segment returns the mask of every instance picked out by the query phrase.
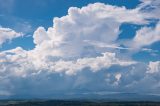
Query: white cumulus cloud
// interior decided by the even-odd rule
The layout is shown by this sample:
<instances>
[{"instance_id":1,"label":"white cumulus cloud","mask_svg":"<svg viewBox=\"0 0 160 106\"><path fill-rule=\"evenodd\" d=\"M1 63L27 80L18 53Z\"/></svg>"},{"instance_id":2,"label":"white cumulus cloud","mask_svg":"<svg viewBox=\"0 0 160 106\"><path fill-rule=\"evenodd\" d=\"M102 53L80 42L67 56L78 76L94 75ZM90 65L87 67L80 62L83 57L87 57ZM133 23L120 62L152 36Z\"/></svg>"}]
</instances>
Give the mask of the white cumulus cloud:
<instances>
[{"instance_id":1,"label":"white cumulus cloud","mask_svg":"<svg viewBox=\"0 0 160 106\"><path fill-rule=\"evenodd\" d=\"M0 46L8 40L10 41L15 38L22 36L24 35L21 33L19 33L9 28L4 28L0 27Z\"/></svg>"}]
</instances>

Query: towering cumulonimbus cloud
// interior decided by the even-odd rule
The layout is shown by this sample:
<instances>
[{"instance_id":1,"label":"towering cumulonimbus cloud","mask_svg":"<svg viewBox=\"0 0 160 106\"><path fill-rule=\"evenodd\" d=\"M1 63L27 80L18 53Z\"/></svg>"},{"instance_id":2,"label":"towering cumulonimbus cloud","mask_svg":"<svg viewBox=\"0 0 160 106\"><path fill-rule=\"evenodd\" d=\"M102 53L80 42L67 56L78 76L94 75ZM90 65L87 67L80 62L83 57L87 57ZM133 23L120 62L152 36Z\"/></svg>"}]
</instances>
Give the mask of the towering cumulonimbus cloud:
<instances>
[{"instance_id":1,"label":"towering cumulonimbus cloud","mask_svg":"<svg viewBox=\"0 0 160 106\"><path fill-rule=\"evenodd\" d=\"M75 7L71 7L68 11L68 15L60 18L54 18L54 23L53 27L48 28L47 32L45 29L41 27L36 30L33 37L34 37L34 41L38 50L43 49L51 48L52 52L56 55L73 55L71 56L83 54L84 50L85 47L89 45L84 42L84 41L88 40L92 41L103 42L110 44L114 43L117 40L118 36L119 32L120 34L119 28L122 23L128 23L143 24L147 23L146 17L147 19L148 17L149 16L142 13L141 13L135 9L131 10L128 10L124 7L119 7L107 5L100 3L94 3L96 4L91 4L86 7L84 7L80 9ZM135 15L135 17L131 16Z\"/></svg>"}]
</instances>

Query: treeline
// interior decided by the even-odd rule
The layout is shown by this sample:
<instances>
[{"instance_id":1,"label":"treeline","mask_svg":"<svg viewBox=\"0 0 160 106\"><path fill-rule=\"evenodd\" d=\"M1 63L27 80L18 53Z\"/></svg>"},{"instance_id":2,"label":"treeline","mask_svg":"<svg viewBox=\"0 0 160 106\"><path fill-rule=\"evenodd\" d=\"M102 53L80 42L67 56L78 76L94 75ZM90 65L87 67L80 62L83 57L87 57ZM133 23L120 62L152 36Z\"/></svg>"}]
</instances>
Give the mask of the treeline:
<instances>
[{"instance_id":1,"label":"treeline","mask_svg":"<svg viewBox=\"0 0 160 106\"><path fill-rule=\"evenodd\" d=\"M15 101L13 102L8 102L4 104L1 104L0 106L160 106L160 102L92 102L76 101L27 101L25 102Z\"/></svg>"}]
</instances>

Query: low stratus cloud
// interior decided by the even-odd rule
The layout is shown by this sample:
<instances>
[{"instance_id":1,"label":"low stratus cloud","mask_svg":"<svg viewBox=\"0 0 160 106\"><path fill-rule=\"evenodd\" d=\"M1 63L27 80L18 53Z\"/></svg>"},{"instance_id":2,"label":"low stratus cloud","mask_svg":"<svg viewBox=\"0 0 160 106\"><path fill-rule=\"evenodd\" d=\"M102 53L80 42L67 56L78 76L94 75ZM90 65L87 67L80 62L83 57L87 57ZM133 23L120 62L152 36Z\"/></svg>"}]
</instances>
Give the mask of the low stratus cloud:
<instances>
[{"instance_id":1,"label":"low stratus cloud","mask_svg":"<svg viewBox=\"0 0 160 106\"><path fill-rule=\"evenodd\" d=\"M148 0L148 2L142 1L143 3L134 9L127 9L124 7L120 7L108 5L101 3L90 4L87 6L81 8L73 7L69 8L68 15L59 18L57 17L53 19L53 26L47 29L40 27L34 32L33 36L35 45L36 45L34 49L27 51L20 47L10 50L0 52L0 92L6 91L0 95L3 95L38 96L48 95L57 93L58 94L70 92L97 92L102 90L107 91L129 92L160 93L158 89L160 85L158 76L160 66L159 62L150 62L146 63L135 61L129 56L124 56L116 49L144 50L144 46L150 45L160 40L158 35L160 35L158 22L155 28L145 26L150 23L150 19L159 19L159 16L156 15L158 11L159 7L155 5L153 11L155 12L145 12L145 5L158 4ZM145 25L142 29L138 30L134 38L129 40L130 43L123 42L118 42L118 36L120 32L119 27L124 23L129 23L139 25ZM2 44L8 40L21 36L21 34L9 29L2 28L2 38L0 35L0 43ZM126 47L120 47L122 43Z\"/></svg>"}]
</instances>

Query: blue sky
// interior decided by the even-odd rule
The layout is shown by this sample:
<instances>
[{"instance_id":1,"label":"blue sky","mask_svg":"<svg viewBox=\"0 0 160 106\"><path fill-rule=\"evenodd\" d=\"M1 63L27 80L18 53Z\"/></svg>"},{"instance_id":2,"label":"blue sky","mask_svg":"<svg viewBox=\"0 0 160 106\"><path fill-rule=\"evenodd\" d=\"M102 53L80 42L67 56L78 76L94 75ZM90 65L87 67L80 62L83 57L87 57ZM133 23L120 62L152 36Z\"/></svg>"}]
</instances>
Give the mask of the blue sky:
<instances>
[{"instance_id":1,"label":"blue sky","mask_svg":"<svg viewBox=\"0 0 160 106\"><path fill-rule=\"evenodd\" d=\"M0 80L0 97L26 97L30 98L37 97L57 97L54 95L59 95L71 93L72 94L89 93L110 92L132 92L148 94L156 94L160 95L160 80L157 76L160 75L160 15L159 16L160 2L157 0L131 0L53 0L0 0L0 67L1 71Z\"/></svg>"}]
</instances>

